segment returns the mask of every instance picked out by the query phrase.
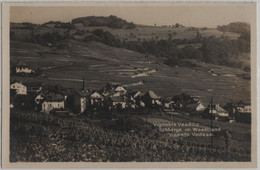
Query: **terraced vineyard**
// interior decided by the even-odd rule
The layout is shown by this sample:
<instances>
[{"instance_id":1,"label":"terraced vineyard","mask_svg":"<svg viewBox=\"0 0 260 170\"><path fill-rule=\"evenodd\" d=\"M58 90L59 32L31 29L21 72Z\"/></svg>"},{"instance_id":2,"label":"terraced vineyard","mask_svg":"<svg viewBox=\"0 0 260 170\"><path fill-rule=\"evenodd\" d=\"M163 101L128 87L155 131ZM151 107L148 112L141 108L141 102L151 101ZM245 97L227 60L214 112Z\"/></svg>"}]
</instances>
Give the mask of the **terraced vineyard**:
<instances>
[{"instance_id":1,"label":"terraced vineyard","mask_svg":"<svg viewBox=\"0 0 260 170\"><path fill-rule=\"evenodd\" d=\"M208 64L194 60L187 60L186 62L192 63L193 67L172 67L165 65L161 59L151 55L146 55L120 48L111 47L97 42L79 42L71 39L69 49L58 50L28 43L15 42L11 42L11 61L15 63L19 60L23 60L27 64L43 70L45 77L36 79L53 84L61 84L66 87L81 87L82 83L82 77L85 76L87 88L93 89L97 89L104 86L107 82L117 82L124 85L142 82L140 85L132 86L132 90L141 90L145 91L149 89L154 91L161 96L173 96L182 93L186 93L197 96L200 96L206 104L212 96L216 102L225 103L231 101L243 100L244 102L250 101L250 80L244 79L242 75L250 75L242 70L218 65ZM31 81L30 77L13 77L13 79L25 81ZM30 51L28 54L23 51Z\"/></svg>"}]
</instances>

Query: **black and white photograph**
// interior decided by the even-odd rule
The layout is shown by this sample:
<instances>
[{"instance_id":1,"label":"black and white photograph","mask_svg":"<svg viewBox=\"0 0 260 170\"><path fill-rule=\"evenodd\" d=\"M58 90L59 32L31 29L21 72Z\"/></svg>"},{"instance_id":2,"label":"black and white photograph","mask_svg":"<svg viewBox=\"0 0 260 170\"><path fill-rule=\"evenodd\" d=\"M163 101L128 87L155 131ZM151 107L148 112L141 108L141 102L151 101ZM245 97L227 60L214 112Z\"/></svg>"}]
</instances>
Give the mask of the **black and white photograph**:
<instances>
[{"instance_id":1,"label":"black and white photograph","mask_svg":"<svg viewBox=\"0 0 260 170\"><path fill-rule=\"evenodd\" d=\"M9 9L8 32L5 32L9 39L9 56L6 66L9 80L7 88L2 90L7 94L8 125L8 162L13 165L17 163L70 162L132 163L167 162L234 162L253 163L256 144L254 134L256 125L252 126L256 113L253 101L252 91L255 67L256 53L252 50L255 42L256 26L256 5L251 3L161 3L128 3L102 3L104 4L66 5L18 5L12 4Z\"/></svg>"}]
</instances>

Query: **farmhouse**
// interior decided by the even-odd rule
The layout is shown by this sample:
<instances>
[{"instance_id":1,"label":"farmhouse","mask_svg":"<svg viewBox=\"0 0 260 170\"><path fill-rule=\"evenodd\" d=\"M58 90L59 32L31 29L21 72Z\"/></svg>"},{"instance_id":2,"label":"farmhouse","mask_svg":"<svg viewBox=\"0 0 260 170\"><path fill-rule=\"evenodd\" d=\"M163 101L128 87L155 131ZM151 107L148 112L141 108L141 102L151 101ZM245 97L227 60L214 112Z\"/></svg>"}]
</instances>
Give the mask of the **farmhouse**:
<instances>
[{"instance_id":1,"label":"farmhouse","mask_svg":"<svg viewBox=\"0 0 260 170\"><path fill-rule=\"evenodd\" d=\"M228 112L221 107L220 106L219 104L214 104L216 105L212 105L212 108L210 104L207 108L206 108L204 112L210 114L216 115L222 117L227 117L229 116Z\"/></svg>"},{"instance_id":2,"label":"farmhouse","mask_svg":"<svg viewBox=\"0 0 260 170\"><path fill-rule=\"evenodd\" d=\"M57 94L51 93L47 95L46 96L41 105L42 107L42 112L44 112L48 113L54 109L64 109L64 98L61 94Z\"/></svg>"},{"instance_id":3,"label":"farmhouse","mask_svg":"<svg viewBox=\"0 0 260 170\"><path fill-rule=\"evenodd\" d=\"M98 92L95 92L91 94L90 98L90 102L91 106L103 106L104 96Z\"/></svg>"},{"instance_id":4,"label":"farmhouse","mask_svg":"<svg viewBox=\"0 0 260 170\"><path fill-rule=\"evenodd\" d=\"M195 112L200 112L205 110L205 107L201 101L197 103L193 103L186 105L186 111Z\"/></svg>"},{"instance_id":5,"label":"farmhouse","mask_svg":"<svg viewBox=\"0 0 260 170\"><path fill-rule=\"evenodd\" d=\"M156 95L153 91L149 91L145 93L141 98L141 99L144 103L146 107L154 106L157 105L161 105L160 97Z\"/></svg>"},{"instance_id":6,"label":"farmhouse","mask_svg":"<svg viewBox=\"0 0 260 170\"><path fill-rule=\"evenodd\" d=\"M234 105L235 107L236 112L241 113L251 113L251 105L246 103L244 103L241 101L239 102Z\"/></svg>"},{"instance_id":7,"label":"farmhouse","mask_svg":"<svg viewBox=\"0 0 260 170\"><path fill-rule=\"evenodd\" d=\"M89 101L89 99L90 95L88 91L84 90L82 91L76 91L75 95L74 96L74 111L77 113L83 113L86 109L88 105Z\"/></svg>"},{"instance_id":8,"label":"farmhouse","mask_svg":"<svg viewBox=\"0 0 260 170\"><path fill-rule=\"evenodd\" d=\"M231 112L234 117L235 115L235 117L238 122L242 122L249 123L251 122L251 105L247 103L245 103L241 101L233 105L232 106L232 110Z\"/></svg>"},{"instance_id":9,"label":"farmhouse","mask_svg":"<svg viewBox=\"0 0 260 170\"><path fill-rule=\"evenodd\" d=\"M16 74L23 74L21 73L25 74L29 74L34 73L36 72L29 67L23 62L19 62L16 66L15 70L16 72Z\"/></svg>"},{"instance_id":10,"label":"farmhouse","mask_svg":"<svg viewBox=\"0 0 260 170\"><path fill-rule=\"evenodd\" d=\"M42 104L42 111L48 113L54 109L64 109L64 100L54 99L49 99L45 100Z\"/></svg>"},{"instance_id":11,"label":"farmhouse","mask_svg":"<svg viewBox=\"0 0 260 170\"><path fill-rule=\"evenodd\" d=\"M27 95L27 87L20 82L16 82L10 85L10 87L11 90L14 90L17 95Z\"/></svg>"}]
</instances>

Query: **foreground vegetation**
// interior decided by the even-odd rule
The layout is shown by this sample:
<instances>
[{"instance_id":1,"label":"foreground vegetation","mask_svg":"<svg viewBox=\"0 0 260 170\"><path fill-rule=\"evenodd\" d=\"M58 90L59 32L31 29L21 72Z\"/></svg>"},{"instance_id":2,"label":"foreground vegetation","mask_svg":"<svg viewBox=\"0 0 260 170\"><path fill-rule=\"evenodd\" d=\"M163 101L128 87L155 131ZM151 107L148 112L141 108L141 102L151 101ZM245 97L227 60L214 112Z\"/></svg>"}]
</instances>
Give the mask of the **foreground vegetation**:
<instances>
[{"instance_id":1,"label":"foreground vegetation","mask_svg":"<svg viewBox=\"0 0 260 170\"><path fill-rule=\"evenodd\" d=\"M148 125L148 134L145 133L145 122L132 117L132 124L136 122L135 127L139 128L144 130L129 129L128 131L105 129L99 126L98 119L90 119L83 116L67 118L62 118L38 113L18 111L11 111L11 118L10 157L11 162L21 161L26 162L30 161L35 162L47 161L50 162L57 161L74 162L79 161L94 162L98 161L105 162L123 162L136 161L140 162L153 161L250 161L250 151L240 147L233 146L231 140L227 138L225 144L211 147L208 143L198 143L178 138L170 138L157 132L155 127L151 124Z\"/></svg>"}]
</instances>

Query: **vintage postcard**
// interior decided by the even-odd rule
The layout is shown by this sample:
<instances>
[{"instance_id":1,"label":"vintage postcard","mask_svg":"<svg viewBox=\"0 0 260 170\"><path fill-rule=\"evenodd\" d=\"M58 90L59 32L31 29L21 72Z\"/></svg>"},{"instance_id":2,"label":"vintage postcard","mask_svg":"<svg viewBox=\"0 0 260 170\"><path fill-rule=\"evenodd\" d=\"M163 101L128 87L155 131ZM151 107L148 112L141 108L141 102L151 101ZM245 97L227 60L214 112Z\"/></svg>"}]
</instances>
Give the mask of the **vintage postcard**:
<instances>
[{"instance_id":1,"label":"vintage postcard","mask_svg":"<svg viewBox=\"0 0 260 170\"><path fill-rule=\"evenodd\" d=\"M256 58L256 3L198 2L189 3L173 2L99 2L41 3L2 3L2 108L2 160L4 168L167 168L179 167L192 168L204 167L225 168L235 167L248 168L257 167L257 145Z\"/></svg>"}]
</instances>

